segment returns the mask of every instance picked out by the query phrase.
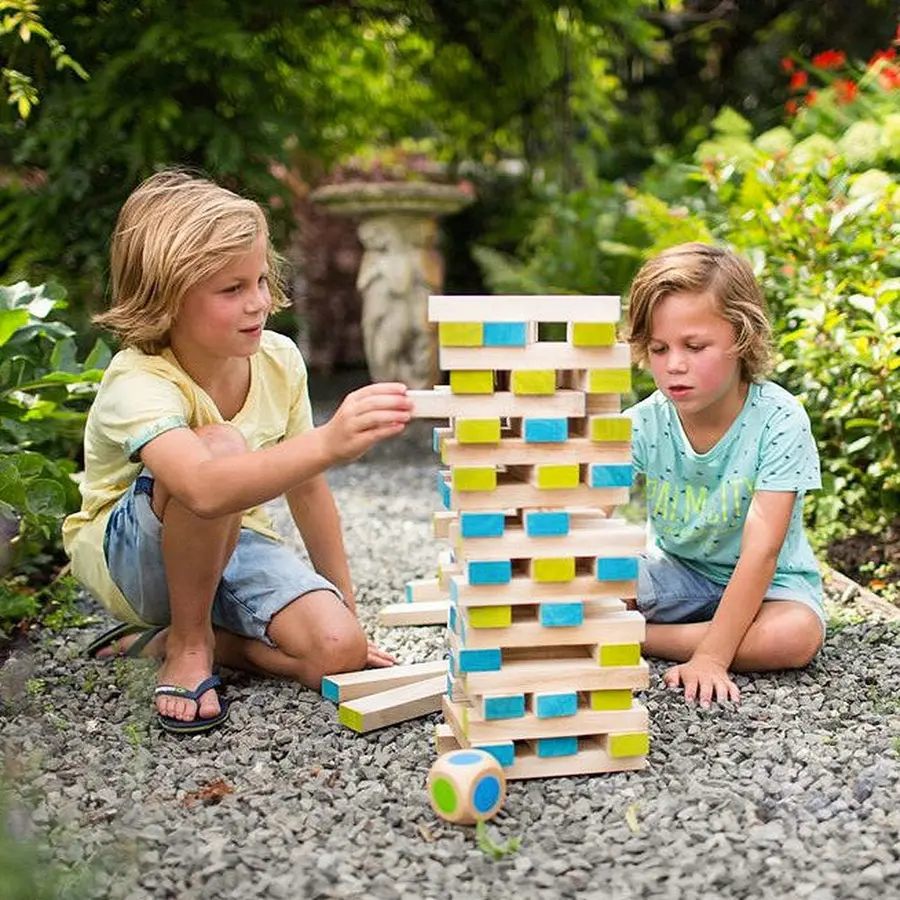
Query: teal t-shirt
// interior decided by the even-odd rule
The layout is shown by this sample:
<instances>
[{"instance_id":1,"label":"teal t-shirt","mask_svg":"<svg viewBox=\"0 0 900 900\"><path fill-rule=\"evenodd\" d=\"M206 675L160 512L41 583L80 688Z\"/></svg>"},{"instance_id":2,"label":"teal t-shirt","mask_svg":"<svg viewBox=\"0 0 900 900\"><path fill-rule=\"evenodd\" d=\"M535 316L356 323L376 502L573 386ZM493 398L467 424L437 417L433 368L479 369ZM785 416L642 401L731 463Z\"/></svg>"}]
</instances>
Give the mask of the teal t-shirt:
<instances>
[{"instance_id":1,"label":"teal t-shirt","mask_svg":"<svg viewBox=\"0 0 900 900\"><path fill-rule=\"evenodd\" d=\"M751 384L742 410L724 436L706 453L696 453L688 441L674 405L659 391L625 412L633 421L633 459L635 470L645 475L649 524L655 546L718 584L727 585L738 561L743 527L754 491L781 491L798 493L767 598L787 598L801 594L822 607L822 584L818 566L805 533L802 514L804 492L821 487L819 460L807 413L796 399L777 384L766 381Z\"/></svg>"}]
</instances>

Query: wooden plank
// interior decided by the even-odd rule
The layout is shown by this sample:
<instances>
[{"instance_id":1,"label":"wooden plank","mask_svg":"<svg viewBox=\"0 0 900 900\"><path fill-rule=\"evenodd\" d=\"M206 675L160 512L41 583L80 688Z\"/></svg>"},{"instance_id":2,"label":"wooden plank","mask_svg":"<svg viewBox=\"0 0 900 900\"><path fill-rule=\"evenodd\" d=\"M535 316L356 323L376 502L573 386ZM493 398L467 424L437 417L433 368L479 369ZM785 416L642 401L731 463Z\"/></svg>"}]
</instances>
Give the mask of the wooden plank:
<instances>
[{"instance_id":1,"label":"wooden plank","mask_svg":"<svg viewBox=\"0 0 900 900\"><path fill-rule=\"evenodd\" d=\"M492 394L476 395L453 394L447 386L439 386L431 390L409 390L406 396L413 401L412 417L417 418L430 418L449 419L459 417L474 418L540 416L548 417L555 416L580 417L585 415L585 395L582 391L566 390L557 390L554 394L538 396L516 395L509 391L497 391Z\"/></svg>"},{"instance_id":2,"label":"wooden plank","mask_svg":"<svg viewBox=\"0 0 900 900\"><path fill-rule=\"evenodd\" d=\"M620 557L633 556L646 548L646 532L643 526L626 524L622 519L605 520L601 519L588 524L573 520L568 534L563 536L530 537L520 525L507 527L503 536L495 538L461 538L457 523L450 523L450 539L456 550L456 559L463 560L527 559L563 557Z\"/></svg>"},{"instance_id":3,"label":"wooden plank","mask_svg":"<svg viewBox=\"0 0 900 900\"><path fill-rule=\"evenodd\" d=\"M442 659L423 663L401 664L383 668L369 669L355 672L331 675L323 678L321 687L323 696L333 702L340 703L394 689L401 686L431 678L448 671L447 659Z\"/></svg>"},{"instance_id":4,"label":"wooden plank","mask_svg":"<svg viewBox=\"0 0 900 900\"><path fill-rule=\"evenodd\" d=\"M385 627L396 626L447 625L450 603L449 598L435 601L389 604L381 608L378 614L378 624Z\"/></svg>"},{"instance_id":5,"label":"wooden plank","mask_svg":"<svg viewBox=\"0 0 900 900\"><path fill-rule=\"evenodd\" d=\"M621 689L627 688L633 690L645 689L649 684L649 667L644 659L638 666L600 667L595 659L591 659L585 654L584 658L562 658L527 660L504 660L500 670L492 672L473 672L460 676L461 688L470 697L485 693L493 693L515 690L528 693L539 691L579 691Z\"/></svg>"},{"instance_id":6,"label":"wooden plank","mask_svg":"<svg viewBox=\"0 0 900 900\"><path fill-rule=\"evenodd\" d=\"M466 739L474 743L508 740L521 741L564 736L582 737L592 735L603 735L615 732L634 732L647 731L649 719L647 708L635 700L629 710L597 711L582 707L575 715L541 719L529 711L522 717L501 719L483 720L476 709L463 703L455 703L445 696L442 701L445 720L453 723L454 731L458 728Z\"/></svg>"},{"instance_id":7,"label":"wooden plank","mask_svg":"<svg viewBox=\"0 0 900 900\"><path fill-rule=\"evenodd\" d=\"M525 371L544 370L625 369L631 366L631 350L628 344L621 343L611 347L576 347L566 342L555 342L545 341L518 347L441 347L439 353L439 368L443 370L502 370Z\"/></svg>"},{"instance_id":8,"label":"wooden plank","mask_svg":"<svg viewBox=\"0 0 900 900\"><path fill-rule=\"evenodd\" d=\"M502 605L521 605L555 601L590 600L598 604L597 609L622 609L621 597L634 597L634 582L599 582L593 575L577 574L572 581L560 584L535 582L521 575L514 575L509 583L491 586L471 585L463 574L454 576L449 589L460 607Z\"/></svg>"},{"instance_id":9,"label":"wooden plank","mask_svg":"<svg viewBox=\"0 0 900 900\"><path fill-rule=\"evenodd\" d=\"M428 321L435 322L580 322L591 323L600 322L617 323L621 317L621 297L613 295L431 295L428 301Z\"/></svg>"},{"instance_id":10,"label":"wooden plank","mask_svg":"<svg viewBox=\"0 0 900 900\"><path fill-rule=\"evenodd\" d=\"M627 644L642 643L645 638L645 621L640 612L632 610L606 612L586 618L582 625L565 627L548 627L541 624L535 615L531 621L516 622L504 628L469 628L465 610L460 609L458 617L456 633L460 636L460 646L469 649L490 648L603 644ZM406 609L410 605L402 604Z\"/></svg>"},{"instance_id":11,"label":"wooden plank","mask_svg":"<svg viewBox=\"0 0 900 900\"><path fill-rule=\"evenodd\" d=\"M433 513L432 518L432 534L435 539L449 539L451 524L457 520L458 516L457 512L451 510L447 511L441 510Z\"/></svg>"},{"instance_id":12,"label":"wooden plank","mask_svg":"<svg viewBox=\"0 0 900 900\"><path fill-rule=\"evenodd\" d=\"M630 499L630 489L626 487L602 488L593 488L583 483L574 488L548 489L537 488L505 472L498 472L497 485L492 491L458 491L450 488L449 506L456 510L489 510L531 508L559 508L580 507L600 509L626 504Z\"/></svg>"},{"instance_id":13,"label":"wooden plank","mask_svg":"<svg viewBox=\"0 0 900 900\"><path fill-rule=\"evenodd\" d=\"M428 602L447 599L448 595L448 591L442 588L437 578L430 578L426 579L417 579L411 580L405 584L405 595L407 603Z\"/></svg>"},{"instance_id":14,"label":"wooden plank","mask_svg":"<svg viewBox=\"0 0 900 900\"><path fill-rule=\"evenodd\" d=\"M532 465L552 460L554 464L578 463L627 464L633 460L630 442L598 442L586 437L571 437L564 441L554 443L550 446L542 443L528 442L521 438L504 438L497 444L489 446L462 443L451 437L441 439L440 448L441 461L445 465Z\"/></svg>"},{"instance_id":15,"label":"wooden plank","mask_svg":"<svg viewBox=\"0 0 900 900\"><path fill-rule=\"evenodd\" d=\"M447 675L440 675L380 693L341 703L338 709L339 721L354 731L364 733L441 710L441 700L447 689Z\"/></svg>"}]
</instances>

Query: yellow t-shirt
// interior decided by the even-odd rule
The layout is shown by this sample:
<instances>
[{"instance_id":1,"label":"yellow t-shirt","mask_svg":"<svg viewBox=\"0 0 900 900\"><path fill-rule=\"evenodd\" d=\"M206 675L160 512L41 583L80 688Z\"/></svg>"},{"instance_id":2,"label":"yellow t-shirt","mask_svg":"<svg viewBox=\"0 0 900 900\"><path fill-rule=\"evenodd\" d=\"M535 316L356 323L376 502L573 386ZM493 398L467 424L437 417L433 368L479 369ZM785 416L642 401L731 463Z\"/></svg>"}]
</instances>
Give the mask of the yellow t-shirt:
<instances>
[{"instance_id":1,"label":"yellow t-shirt","mask_svg":"<svg viewBox=\"0 0 900 900\"><path fill-rule=\"evenodd\" d=\"M104 551L104 536L109 513L143 468L138 453L153 438L173 428L198 426L225 421L210 396L187 375L168 348L159 355L147 355L133 348L118 352L109 364L87 418L84 441L85 469L81 487L82 509L63 522L63 540L75 577L105 605L112 615L123 621L140 621L109 576ZM261 449L313 428L305 363L293 341L275 332L264 331L258 351L251 358L251 384L243 407L228 423L241 432L250 450ZM278 538L261 506L246 511L241 525Z\"/></svg>"}]
</instances>

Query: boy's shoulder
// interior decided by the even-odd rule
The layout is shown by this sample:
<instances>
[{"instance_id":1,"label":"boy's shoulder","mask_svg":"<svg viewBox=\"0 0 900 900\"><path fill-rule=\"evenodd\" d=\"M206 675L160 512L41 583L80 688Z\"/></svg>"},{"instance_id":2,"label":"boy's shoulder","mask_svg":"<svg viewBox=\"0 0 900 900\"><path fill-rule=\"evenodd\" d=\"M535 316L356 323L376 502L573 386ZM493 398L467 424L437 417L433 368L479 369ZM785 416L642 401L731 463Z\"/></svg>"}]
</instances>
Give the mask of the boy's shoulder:
<instances>
[{"instance_id":1,"label":"boy's shoulder","mask_svg":"<svg viewBox=\"0 0 900 900\"><path fill-rule=\"evenodd\" d=\"M764 380L753 384L751 388L752 392L751 399L767 415L778 415L791 414L806 417L806 411L800 400L784 388L772 381Z\"/></svg>"},{"instance_id":2,"label":"boy's shoulder","mask_svg":"<svg viewBox=\"0 0 900 900\"><path fill-rule=\"evenodd\" d=\"M298 365L304 367L303 358L297 345L291 338L278 332L268 330L264 330L261 336L259 351L260 355L271 360L280 365L284 365L294 368Z\"/></svg>"}]
</instances>

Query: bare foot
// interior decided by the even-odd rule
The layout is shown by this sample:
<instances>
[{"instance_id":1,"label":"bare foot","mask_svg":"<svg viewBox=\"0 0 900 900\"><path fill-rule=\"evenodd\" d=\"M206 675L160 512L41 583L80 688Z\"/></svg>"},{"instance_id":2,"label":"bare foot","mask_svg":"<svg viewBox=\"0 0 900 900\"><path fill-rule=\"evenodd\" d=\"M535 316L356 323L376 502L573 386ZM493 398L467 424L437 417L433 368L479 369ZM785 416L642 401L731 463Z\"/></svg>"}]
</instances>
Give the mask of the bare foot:
<instances>
[{"instance_id":1,"label":"bare foot","mask_svg":"<svg viewBox=\"0 0 900 900\"><path fill-rule=\"evenodd\" d=\"M203 681L211 675L213 656L212 646L174 646L170 639L166 648L166 658L158 673L157 682L159 686L166 685L178 686L193 690ZM158 694L155 701L160 715L184 721L192 721L198 718L212 718L220 712L219 700L215 690L210 689L202 695L198 704L187 698Z\"/></svg>"}]
</instances>

